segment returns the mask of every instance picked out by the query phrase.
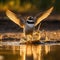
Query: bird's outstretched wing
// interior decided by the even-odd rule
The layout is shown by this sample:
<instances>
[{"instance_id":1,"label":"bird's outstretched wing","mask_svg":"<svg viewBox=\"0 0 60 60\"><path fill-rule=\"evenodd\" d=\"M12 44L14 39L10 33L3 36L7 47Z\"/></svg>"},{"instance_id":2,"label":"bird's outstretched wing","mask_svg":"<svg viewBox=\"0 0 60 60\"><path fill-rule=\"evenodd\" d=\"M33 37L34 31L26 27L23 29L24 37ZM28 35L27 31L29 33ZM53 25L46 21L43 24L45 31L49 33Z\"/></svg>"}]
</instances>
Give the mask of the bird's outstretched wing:
<instances>
[{"instance_id":1,"label":"bird's outstretched wing","mask_svg":"<svg viewBox=\"0 0 60 60\"><path fill-rule=\"evenodd\" d=\"M25 19L20 19L15 15L17 14L15 14L9 10L6 10L6 16L7 14L8 18L11 18L9 19L18 25L22 28L24 28L24 26L23 22L20 21Z\"/></svg>"},{"instance_id":2,"label":"bird's outstretched wing","mask_svg":"<svg viewBox=\"0 0 60 60\"><path fill-rule=\"evenodd\" d=\"M41 21L49 16L52 11L54 7L51 7L51 8L44 12L43 13L42 15L37 18L35 22L35 26L37 26Z\"/></svg>"}]
</instances>

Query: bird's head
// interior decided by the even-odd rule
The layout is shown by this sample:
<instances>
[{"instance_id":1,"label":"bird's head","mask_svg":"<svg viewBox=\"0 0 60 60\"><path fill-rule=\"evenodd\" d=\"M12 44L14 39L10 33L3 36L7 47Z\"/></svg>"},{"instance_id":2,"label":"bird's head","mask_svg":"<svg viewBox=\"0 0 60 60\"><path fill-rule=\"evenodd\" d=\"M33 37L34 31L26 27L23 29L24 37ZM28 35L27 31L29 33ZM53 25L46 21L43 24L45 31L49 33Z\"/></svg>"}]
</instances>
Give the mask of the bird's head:
<instances>
[{"instance_id":1,"label":"bird's head","mask_svg":"<svg viewBox=\"0 0 60 60\"><path fill-rule=\"evenodd\" d=\"M28 16L30 17L27 17L27 23L32 24L34 24L34 18L32 16Z\"/></svg>"},{"instance_id":2,"label":"bird's head","mask_svg":"<svg viewBox=\"0 0 60 60\"><path fill-rule=\"evenodd\" d=\"M33 20L35 19L31 16L27 17L28 20Z\"/></svg>"}]
</instances>

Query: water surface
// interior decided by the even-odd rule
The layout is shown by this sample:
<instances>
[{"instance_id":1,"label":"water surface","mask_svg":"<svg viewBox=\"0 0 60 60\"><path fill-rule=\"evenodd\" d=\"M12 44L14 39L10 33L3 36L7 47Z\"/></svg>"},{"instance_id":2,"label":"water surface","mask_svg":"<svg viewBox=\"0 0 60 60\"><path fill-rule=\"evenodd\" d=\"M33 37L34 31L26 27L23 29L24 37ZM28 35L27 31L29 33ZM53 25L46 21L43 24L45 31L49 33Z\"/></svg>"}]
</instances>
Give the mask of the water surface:
<instances>
[{"instance_id":1,"label":"water surface","mask_svg":"<svg viewBox=\"0 0 60 60\"><path fill-rule=\"evenodd\" d=\"M14 45L6 45L2 46L1 44L0 49L0 60L60 60L60 45L56 45L58 44L55 45L51 45L53 44L49 45L46 44L46 45L41 44L43 45L37 44L39 45L29 44L23 44L25 45L21 44L23 45L16 45L18 46Z\"/></svg>"}]
</instances>

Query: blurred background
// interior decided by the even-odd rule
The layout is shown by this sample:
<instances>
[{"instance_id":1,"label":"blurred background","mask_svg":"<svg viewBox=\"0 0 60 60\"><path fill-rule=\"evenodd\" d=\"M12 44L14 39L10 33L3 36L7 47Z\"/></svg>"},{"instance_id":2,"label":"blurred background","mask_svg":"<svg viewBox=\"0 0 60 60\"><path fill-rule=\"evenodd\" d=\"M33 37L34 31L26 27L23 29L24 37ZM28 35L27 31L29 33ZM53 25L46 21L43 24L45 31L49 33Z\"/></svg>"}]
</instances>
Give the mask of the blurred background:
<instances>
[{"instance_id":1,"label":"blurred background","mask_svg":"<svg viewBox=\"0 0 60 60\"><path fill-rule=\"evenodd\" d=\"M32 13L39 11L44 10L49 7L53 5L55 6L55 10L56 12L60 12L60 2L59 4L60 0L0 0L0 11L5 11L8 7L8 9L15 10L15 11L24 13L27 12L34 12Z\"/></svg>"}]
</instances>

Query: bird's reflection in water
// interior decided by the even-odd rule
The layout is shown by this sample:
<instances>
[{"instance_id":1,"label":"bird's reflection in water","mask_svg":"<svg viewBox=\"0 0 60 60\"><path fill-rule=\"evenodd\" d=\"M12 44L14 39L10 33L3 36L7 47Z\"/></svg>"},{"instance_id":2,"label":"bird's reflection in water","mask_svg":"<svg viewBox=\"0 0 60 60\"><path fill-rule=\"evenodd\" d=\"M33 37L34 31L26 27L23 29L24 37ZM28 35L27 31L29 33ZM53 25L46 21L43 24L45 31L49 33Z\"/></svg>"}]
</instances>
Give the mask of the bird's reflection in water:
<instances>
[{"instance_id":1,"label":"bird's reflection in water","mask_svg":"<svg viewBox=\"0 0 60 60\"><path fill-rule=\"evenodd\" d=\"M43 56L49 52L50 52L50 46L38 45L21 45L20 48L20 56L23 58L20 60L43 60Z\"/></svg>"},{"instance_id":2,"label":"bird's reflection in water","mask_svg":"<svg viewBox=\"0 0 60 60\"><path fill-rule=\"evenodd\" d=\"M15 45L10 46L6 46L1 48L0 46L0 60L60 60L60 52L59 54L60 50L60 45L38 45L28 44L24 44L26 45L14 46ZM55 58L55 56L56 56L56 57Z\"/></svg>"}]
</instances>

